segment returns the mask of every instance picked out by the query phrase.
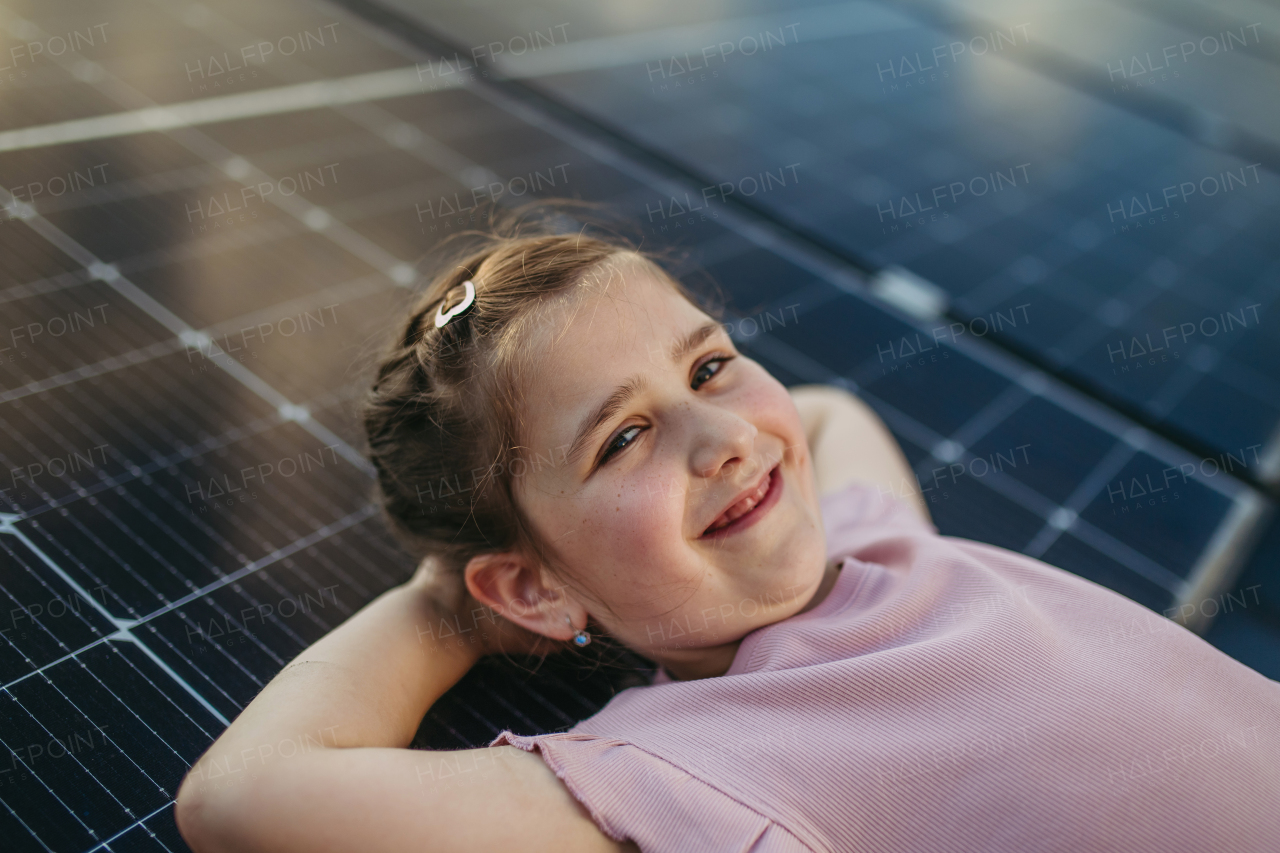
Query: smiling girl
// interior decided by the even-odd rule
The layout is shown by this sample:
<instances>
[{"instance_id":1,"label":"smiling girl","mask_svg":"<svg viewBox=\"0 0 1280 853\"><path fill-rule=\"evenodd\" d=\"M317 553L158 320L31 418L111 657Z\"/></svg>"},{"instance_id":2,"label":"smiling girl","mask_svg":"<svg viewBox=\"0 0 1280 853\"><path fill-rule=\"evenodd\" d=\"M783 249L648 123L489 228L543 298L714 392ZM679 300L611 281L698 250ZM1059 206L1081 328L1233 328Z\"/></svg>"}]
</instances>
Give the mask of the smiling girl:
<instances>
[{"instance_id":1,"label":"smiling girl","mask_svg":"<svg viewBox=\"0 0 1280 853\"><path fill-rule=\"evenodd\" d=\"M365 411L369 445L388 518L423 561L418 572L299 655L244 710L185 778L175 812L183 835L195 851L796 851L1265 850L1280 840L1280 687L1220 653L1188 631L1097 585L1017 553L936 533L893 438L857 398L831 387L786 388L745 355L691 293L640 252L609 240L529 232L496 237L431 284L397 333ZM622 691L602 711L565 732L523 738L504 731L486 748L441 753L407 749L427 709L483 656L583 645L604 634L660 665L655 684ZM473 625L466 642L438 642L429 627L444 616ZM245 781L216 788L209 772L234 761ZM316 730L330 735L307 749L275 750Z\"/></svg>"}]
</instances>

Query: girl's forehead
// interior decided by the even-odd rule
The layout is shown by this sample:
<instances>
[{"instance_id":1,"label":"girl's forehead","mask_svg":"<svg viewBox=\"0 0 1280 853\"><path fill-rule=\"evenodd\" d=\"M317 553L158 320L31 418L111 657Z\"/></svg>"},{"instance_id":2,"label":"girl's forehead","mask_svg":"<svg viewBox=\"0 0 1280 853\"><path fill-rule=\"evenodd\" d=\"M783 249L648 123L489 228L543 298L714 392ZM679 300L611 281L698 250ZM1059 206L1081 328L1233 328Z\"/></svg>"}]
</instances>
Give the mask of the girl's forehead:
<instances>
[{"instance_id":1,"label":"girl's forehead","mask_svg":"<svg viewBox=\"0 0 1280 853\"><path fill-rule=\"evenodd\" d=\"M693 330L711 319L690 303L667 282L644 267L632 268L606 288L574 292L563 306L546 312L537 330L539 341L531 346L532 363L525 402L526 422L534 433L529 439L539 444L570 440L581 418L627 381L667 368L672 350Z\"/></svg>"},{"instance_id":2,"label":"girl's forehead","mask_svg":"<svg viewBox=\"0 0 1280 853\"><path fill-rule=\"evenodd\" d=\"M533 318L530 350L542 362L536 376L557 379L557 366L588 360L593 363L608 362L610 358L638 348L644 356L653 340L664 340L680 333L683 326L705 316L701 310L687 301L660 272L639 263L591 271L579 285L538 308Z\"/></svg>"}]
</instances>

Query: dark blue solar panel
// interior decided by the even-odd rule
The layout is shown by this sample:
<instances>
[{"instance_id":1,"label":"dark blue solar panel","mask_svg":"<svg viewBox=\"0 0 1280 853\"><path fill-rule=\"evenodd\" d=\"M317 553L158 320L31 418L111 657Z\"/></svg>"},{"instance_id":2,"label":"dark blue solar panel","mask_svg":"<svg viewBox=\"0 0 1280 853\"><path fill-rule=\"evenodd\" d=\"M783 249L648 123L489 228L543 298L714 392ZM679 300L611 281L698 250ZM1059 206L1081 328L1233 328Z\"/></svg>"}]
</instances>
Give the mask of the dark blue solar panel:
<instances>
[{"instance_id":1,"label":"dark blue solar panel","mask_svg":"<svg viewBox=\"0 0 1280 853\"><path fill-rule=\"evenodd\" d=\"M1213 534L1217 525L1208 519L1216 512L1224 512L1229 501L1193 477L1197 468L1204 468L1203 474L1214 469L1201 463L1187 462L1175 466L1140 452L1111 479L1081 514L1083 519L1142 550L1184 578L1196 560L1196 556Z\"/></svg>"},{"instance_id":2,"label":"dark blue solar panel","mask_svg":"<svg viewBox=\"0 0 1280 853\"><path fill-rule=\"evenodd\" d=\"M1059 504L1064 504L1080 484L1080 472L1093 470L1117 442L1114 436L1040 397L1033 397L974 444L971 450L976 456L992 459L992 466L1034 489Z\"/></svg>"}]
</instances>

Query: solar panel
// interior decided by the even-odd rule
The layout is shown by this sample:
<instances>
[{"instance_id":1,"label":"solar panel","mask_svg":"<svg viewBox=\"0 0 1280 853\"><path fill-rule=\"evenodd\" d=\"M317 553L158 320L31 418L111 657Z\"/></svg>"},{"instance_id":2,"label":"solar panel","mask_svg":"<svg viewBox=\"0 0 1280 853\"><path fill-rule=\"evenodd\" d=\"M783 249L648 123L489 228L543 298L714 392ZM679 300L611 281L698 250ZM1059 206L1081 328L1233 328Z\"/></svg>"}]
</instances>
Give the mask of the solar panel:
<instances>
[{"instance_id":1,"label":"solar panel","mask_svg":"<svg viewBox=\"0 0 1280 853\"><path fill-rule=\"evenodd\" d=\"M673 212L671 199L697 199L706 187L635 153L609 135L492 86L440 86L419 71L432 57L335 8L303 3L125 10L106 27L115 39L36 67L32 84L7 92L5 130L97 116L100 124L0 138L0 172L33 183L106 162L105 181L32 204L0 191L11 213L0 229L4 355L0 375L0 597L5 603L1 637L0 832L14 850L184 850L169 809L183 772L285 663L414 568L378 519L353 407L367 385L374 351L418 286L411 265L438 240L470 222L464 199L478 189L522 201L520 178L544 195L576 195L610 204L638 224L654 244L683 248L688 262L726 287L734 338L786 384L828 382L856 390L879 411L902 444L941 531L1033 554L1161 610L1200 600L1230 581L1266 505L1255 489L977 336L952 333L951 318L913 314L874 296L883 281L759 213L722 203L699 216ZM598 710L618 691L652 678L651 663L598 643L584 656L549 660L532 672L522 662L485 660L426 716L413 745L441 749L485 744L503 727L527 734L567 727ZM778 188L778 216L805 226L797 211L828 211L831 240L867 229L840 218L844 197L813 182ZM296 57L262 60L246 80L210 70L245 47L305 33L329 34ZM160 132L139 111L163 102L221 103ZM1033 240L1036 222L993 207L984 252L997 252L1000 233ZM795 52L788 74L824 98L816 76L828 55ZM39 23L43 34L99 23L89 6ZM857 131L868 139L914 126L870 114ZM969 260L939 257L938 285L964 280ZM1041 293L1015 289L983 311L1011 313ZM725 151L725 136L689 138L685 151ZM831 154L830 187L843 186L839 146L813 142ZM1041 343L1053 321L1049 310L1028 340ZM1223 411L1238 411L1239 397L1224 392ZM978 244L954 246L980 260ZM1052 340L1077 333L1073 319Z\"/></svg>"}]
</instances>

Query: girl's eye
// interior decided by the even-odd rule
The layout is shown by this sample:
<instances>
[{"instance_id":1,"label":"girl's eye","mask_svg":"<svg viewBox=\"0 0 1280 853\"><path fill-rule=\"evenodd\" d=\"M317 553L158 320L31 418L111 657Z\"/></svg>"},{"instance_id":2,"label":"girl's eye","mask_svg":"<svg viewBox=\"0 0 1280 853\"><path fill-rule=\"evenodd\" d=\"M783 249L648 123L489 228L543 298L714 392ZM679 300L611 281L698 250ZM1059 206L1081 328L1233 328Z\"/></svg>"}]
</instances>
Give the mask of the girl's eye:
<instances>
[{"instance_id":1,"label":"girl's eye","mask_svg":"<svg viewBox=\"0 0 1280 853\"><path fill-rule=\"evenodd\" d=\"M714 358L701 365L694 374L694 389L696 390L704 383L720 372L724 364L733 359L734 355L725 357ZM711 365L718 365L714 371L707 372Z\"/></svg>"},{"instance_id":2,"label":"girl's eye","mask_svg":"<svg viewBox=\"0 0 1280 853\"><path fill-rule=\"evenodd\" d=\"M646 427L634 425L623 429L608 446L600 460L599 465L607 463L614 455L627 447ZM725 356L711 359L699 366L695 373L692 387L696 390L720 372L724 364L737 356ZM717 366L713 370L712 365Z\"/></svg>"},{"instance_id":3,"label":"girl's eye","mask_svg":"<svg viewBox=\"0 0 1280 853\"><path fill-rule=\"evenodd\" d=\"M621 431L615 439L606 449L605 453L601 459L600 464L604 464L615 454L629 445L634 438L622 442L623 437L634 431L639 431L643 429L638 425L634 425Z\"/></svg>"}]
</instances>

